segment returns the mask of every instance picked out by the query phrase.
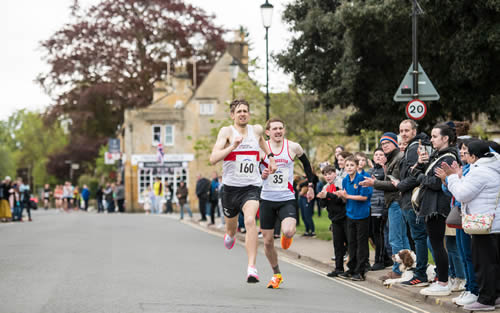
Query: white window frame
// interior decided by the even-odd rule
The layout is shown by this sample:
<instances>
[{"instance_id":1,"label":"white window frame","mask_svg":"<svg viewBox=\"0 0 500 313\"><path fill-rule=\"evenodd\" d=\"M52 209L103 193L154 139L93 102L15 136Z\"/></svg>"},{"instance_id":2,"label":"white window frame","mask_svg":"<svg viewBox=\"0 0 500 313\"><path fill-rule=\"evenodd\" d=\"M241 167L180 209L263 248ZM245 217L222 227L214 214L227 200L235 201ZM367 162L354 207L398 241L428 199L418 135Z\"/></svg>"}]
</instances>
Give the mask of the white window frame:
<instances>
[{"instance_id":1,"label":"white window frame","mask_svg":"<svg viewBox=\"0 0 500 313\"><path fill-rule=\"evenodd\" d=\"M152 133L152 146L157 147L160 142L161 144L162 139L162 135L161 137L162 131L161 132L162 126L157 124L153 124L151 129ZM156 143L154 139L155 137L155 127L158 127L160 129L159 136L159 141L157 142Z\"/></svg>"},{"instance_id":2,"label":"white window frame","mask_svg":"<svg viewBox=\"0 0 500 313\"><path fill-rule=\"evenodd\" d=\"M215 103L211 101L202 101L204 102L200 102L199 105L200 115L214 115L215 107Z\"/></svg>"},{"instance_id":3,"label":"white window frame","mask_svg":"<svg viewBox=\"0 0 500 313\"><path fill-rule=\"evenodd\" d=\"M164 138L165 146L173 146L175 143L175 125L170 124L166 124L168 125L165 125L165 136ZM167 141L167 128L170 127L171 127L172 139L172 141L170 142Z\"/></svg>"}]
</instances>

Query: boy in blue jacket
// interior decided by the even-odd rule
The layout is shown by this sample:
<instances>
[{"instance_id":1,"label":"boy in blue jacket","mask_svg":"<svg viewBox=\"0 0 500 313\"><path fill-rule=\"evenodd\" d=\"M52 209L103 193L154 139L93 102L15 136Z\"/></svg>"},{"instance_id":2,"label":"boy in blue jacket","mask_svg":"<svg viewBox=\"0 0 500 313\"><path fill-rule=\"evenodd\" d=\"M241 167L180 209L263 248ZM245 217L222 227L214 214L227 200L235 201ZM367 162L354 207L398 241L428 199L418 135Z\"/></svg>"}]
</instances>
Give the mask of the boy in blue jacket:
<instances>
[{"instance_id":1,"label":"boy in blue jacket","mask_svg":"<svg viewBox=\"0 0 500 313\"><path fill-rule=\"evenodd\" d=\"M350 278L355 281L365 281L365 274L369 268L369 254L368 241L369 227L370 205L370 199L373 191L372 187L362 187L359 183L364 180L364 176L357 172L359 161L354 157L348 157L345 161L345 170L348 174L343 181L343 189L338 195L346 200L346 209L348 238L349 261L347 265L350 270L338 276L345 278Z\"/></svg>"}]
</instances>

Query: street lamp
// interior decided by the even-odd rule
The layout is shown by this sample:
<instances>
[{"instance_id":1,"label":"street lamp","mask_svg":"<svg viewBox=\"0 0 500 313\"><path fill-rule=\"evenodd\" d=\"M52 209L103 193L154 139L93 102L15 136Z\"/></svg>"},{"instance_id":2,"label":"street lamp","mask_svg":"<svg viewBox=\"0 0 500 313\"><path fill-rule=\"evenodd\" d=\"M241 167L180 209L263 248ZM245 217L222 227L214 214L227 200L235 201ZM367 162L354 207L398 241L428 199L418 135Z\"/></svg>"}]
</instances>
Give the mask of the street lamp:
<instances>
[{"instance_id":1,"label":"street lamp","mask_svg":"<svg viewBox=\"0 0 500 313\"><path fill-rule=\"evenodd\" d=\"M269 86L268 63L268 30L271 25L272 21L272 19L273 5L272 5L266 0L266 2L260 6L263 25L265 27L266 33L265 40L266 38L266 120L269 120L269 108L270 104L269 99Z\"/></svg>"},{"instance_id":2,"label":"street lamp","mask_svg":"<svg viewBox=\"0 0 500 313\"><path fill-rule=\"evenodd\" d=\"M238 75L239 69L239 65L235 58L234 57L232 61L229 65L229 69L231 74L232 82L232 95L233 101L235 98L235 93L234 84L236 79Z\"/></svg>"}]
</instances>

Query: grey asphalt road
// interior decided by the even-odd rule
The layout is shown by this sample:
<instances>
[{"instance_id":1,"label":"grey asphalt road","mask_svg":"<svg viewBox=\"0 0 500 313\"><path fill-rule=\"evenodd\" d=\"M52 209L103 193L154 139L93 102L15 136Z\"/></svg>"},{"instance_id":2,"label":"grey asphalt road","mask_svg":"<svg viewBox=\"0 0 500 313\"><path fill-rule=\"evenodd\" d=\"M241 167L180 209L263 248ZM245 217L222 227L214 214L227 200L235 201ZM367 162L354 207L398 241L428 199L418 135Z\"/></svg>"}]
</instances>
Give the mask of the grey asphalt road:
<instances>
[{"instance_id":1,"label":"grey asphalt road","mask_svg":"<svg viewBox=\"0 0 500 313\"><path fill-rule=\"evenodd\" d=\"M197 313L230 312L244 313L249 312L407 312L404 308L396 306L291 264L281 262L280 266L284 276L284 282L280 290L265 289L272 272L264 255L259 253L256 264L262 281L257 284L246 284L246 254L243 245L237 245L231 250L225 250L221 237L212 235L170 218L129 214L113 215L100 215L89 213L59 213L54 210L35 212L34 222L0 224L0 313L57 312L65 313L80 312L124 313L129 312L193 312Z\"/></svg>"}]
</instances>

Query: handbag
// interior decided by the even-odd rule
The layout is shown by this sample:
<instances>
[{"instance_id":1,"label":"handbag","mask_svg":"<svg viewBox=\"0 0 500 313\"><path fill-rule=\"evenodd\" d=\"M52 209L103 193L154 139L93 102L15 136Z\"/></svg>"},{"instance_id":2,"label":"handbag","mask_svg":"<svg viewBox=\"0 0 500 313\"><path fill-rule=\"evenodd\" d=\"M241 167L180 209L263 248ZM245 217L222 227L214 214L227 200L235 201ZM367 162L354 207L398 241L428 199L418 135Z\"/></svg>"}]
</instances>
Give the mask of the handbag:
<instances>
[{"instance_id":1,"label":"handbag","mask_svg":"<svg viewBox=\"0 0 500 313\"><path fill-rule=\"evenodd\" d=\"M473 235L479 235L490 234L492 225L496 213L485 213L469 214L465 213L462 218L462 227L465 233ZM500 195L500 191L498 195L497 194L495 209L495 211L497 207L499 202ZM465 209L467 213L467 206Z\"/></svg>"},{"instance_id":2,"label":"handbag","mask_svg":"<svg viewBox=\"0 0 500 313\"><path fill-rule=\"evenodd\" d=\"M462 229L462 220L461 211L460 207L456 206L453 206L450 211L446 219L446 225L451 228L455 228Z\"/></svg>"},{"instance_id":3,"label":"handbag","mask_svg":"<svg viewBox=\"0 0 500 313\"><path fill-rule=\"evenodd\" d=\"M413 189L411 197L411 202L414 209L417 211L423 196L422 187L422 185L419 185ZM430 164L425 172L425 176L427 176L434 166L443 158L447 156L450 156L455 157L454 154L450 153L445 153Z\"/></svg>"}]
</instances>

